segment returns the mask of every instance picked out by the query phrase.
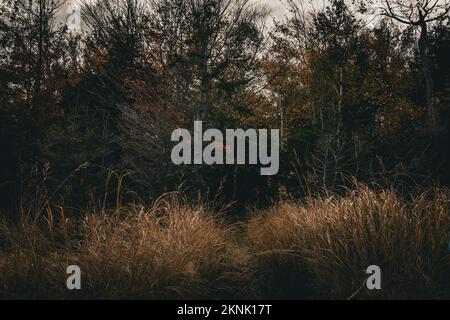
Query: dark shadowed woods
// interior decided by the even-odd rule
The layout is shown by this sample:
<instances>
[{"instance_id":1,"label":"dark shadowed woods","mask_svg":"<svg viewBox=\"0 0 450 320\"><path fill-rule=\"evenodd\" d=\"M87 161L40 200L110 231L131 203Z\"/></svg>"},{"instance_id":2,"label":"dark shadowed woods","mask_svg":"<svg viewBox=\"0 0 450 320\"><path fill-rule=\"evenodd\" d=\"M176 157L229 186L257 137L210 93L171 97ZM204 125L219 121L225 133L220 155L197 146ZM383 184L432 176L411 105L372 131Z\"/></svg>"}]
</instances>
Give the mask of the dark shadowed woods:
<instances>
[{"instance_id":1,"label":"dark shadowed woods","mask_svg":"<svg viewBox=\"0 0 450 320\"><path fill-rule=\"evenodd\" d=\"M331 0L323 7L312 8L300 1L288 0L288 16L272 23L268 9L245 0L99 0L81 7L82 32L69 31L58 15L63 3L57 0L5 0L0 3L0 279L0 297L187 298L209 297L373 298L449 298L449 258L450 112L450 29L449 2L388 0L380 2ZM193 129L194 120L202 120L204 129L251 128L281 129L280 168L276 176L260 176L259 166L231 165L174 165L171 160L171 132L178 128ZM57 288L66 273L57 274L70 260L79 263L90 279L82 297ZM366 266L377 263L387 271L386 290L379 293L359 291Z\"/></svg>"}]
</instances>

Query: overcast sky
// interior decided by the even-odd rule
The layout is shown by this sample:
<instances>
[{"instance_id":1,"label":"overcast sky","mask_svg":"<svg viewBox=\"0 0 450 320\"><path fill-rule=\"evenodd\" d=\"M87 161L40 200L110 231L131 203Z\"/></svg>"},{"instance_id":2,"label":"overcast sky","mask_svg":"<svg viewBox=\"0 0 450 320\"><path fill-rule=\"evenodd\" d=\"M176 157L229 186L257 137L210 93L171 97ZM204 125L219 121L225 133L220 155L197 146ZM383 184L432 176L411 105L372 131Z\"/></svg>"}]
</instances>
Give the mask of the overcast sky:
<instances>
[{"instance_id":1,"label":"overcast sky","mask_svg":"<svg viewBox=\"0 0 450 320\"><path fill-rule=\"evenodd\" d=\"M282 19L288 12L287 8L288 8L287 0L252 0L252 1L266 5L270 11L270 16L269 18L271 22L273 18ZM297 0L298 2L303 1L305 4L305 6L311 5L311 3L317 8L324 4L328 0ZM67 0L68 4L67 2L61 13L65 17L67 14L67 6L71 3L90 2L96 0Z\"/></svg>"},{"instance_id":2,"label":"overcast sky","mask_svg":"<svg viewBox=\"0 0 450 320\"><path fill-rule=\"evenodd\" d=\"M276 17L281 17L285 14L286 0L260 0L260 2L268 6L271 10L271 14Z\"/></svg>"},{"instance_id":3,"label":"overcast sky","mask_svg":"<svg viewBox=\"0 0 450 320\"><path fill-rule=\"evenodd\" d=\"M285 8L287 7L287 1L285 0L254 0L255 2L259 2L265 4L271 11L271 16L273 16L279 18L283 17L286 12ZM94 1L96 0L68 0L68 2L87 2ZM316 1L322 1L320 0L313 0ZM309 1L311 0L307 0L305 1Z\"/></svg>"}]
</instances>

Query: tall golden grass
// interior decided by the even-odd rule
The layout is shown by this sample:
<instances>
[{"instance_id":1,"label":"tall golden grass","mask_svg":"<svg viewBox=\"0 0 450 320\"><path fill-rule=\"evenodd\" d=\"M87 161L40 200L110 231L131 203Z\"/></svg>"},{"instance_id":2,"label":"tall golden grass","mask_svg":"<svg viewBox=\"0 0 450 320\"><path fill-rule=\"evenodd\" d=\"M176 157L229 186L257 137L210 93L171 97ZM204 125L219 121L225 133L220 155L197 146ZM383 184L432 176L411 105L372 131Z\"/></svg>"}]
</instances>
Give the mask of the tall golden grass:
<instances>
[{"instance_id":1,"label":"tall golden grass","mask_svg":"<svg viewBox=\"0 0 450 320\"><path fill-rule=\"evenodd\" d=\"M222 219L207 212L203 207L165 201L161 201L149 208L135 206L116 208L110 212L86 213L80 221L65 222L63 228L59 219L51 218L53 224L44 223L40 226L30 223L14 227L3 224L1 228L1 236L5 241L0 253L0 296L7 298L102 298L109 299L124 298L174 299L181 298L206 298L211 297L234 298L243 291L248 256L233 241L233 229L223 223ZM66 288L66 268L70 265L79 265L82 273L82 290L70 292Z\"/></svg>"},{"instance_id":2,"label":"tall golden grass","mask_svg":"<svg viewBox=\"0 0 450 320\"><path fill-rule=\"evenodd\" d=\"M0 224L0 297L9 299L22 298L104 298L108 299L123 298L175 299L182 298L353 298L450 298L450 266L448 244L450 237L450 191L442 189L433 189L414 197L404 198L392 191L374 192L363 186L358 186L344 196L331 195L327 197L311 198L301 202L282 202L263 212L254 212L249 221L239 225L227 223L226 218L202 205L193 205L179 199L159 199L150 207L118 205L115 209L88 210L77 218L67 218L63 207L48 205L37 215L30 206L22 205L19 222L12 224L4 219ZM380 265L382 272L382 290L369 291L365 286L366 269L371 264ZM66 287L66 267L73 264L80 266L82 273L82 290L69 291Z\"/></svg>"},{"instance_id":3,"label":"tall golden grass","mask_svg":"<svg viewBox=\"0 0 450 320\"><path fill-rule=\"evenodd\" d=\"M304 203L281 203L267 212L253 217L248 226L248 236L256 258L256 264L261 270L262 276L260 282L268 284L267 291L286 297L291 297L312 293L323 298L449 298L450 281L450 269L449 252L447 247L450 237L449 192L445 190L430 190L411 199L403 199L392 190L376 193L365 187L359 186L344 197L332 196L317 199L311 198ZM365 281L368 276L365 272L369 265L379 265L382 271L382 290L368 291Z\"/></svg>"}]
</instances>

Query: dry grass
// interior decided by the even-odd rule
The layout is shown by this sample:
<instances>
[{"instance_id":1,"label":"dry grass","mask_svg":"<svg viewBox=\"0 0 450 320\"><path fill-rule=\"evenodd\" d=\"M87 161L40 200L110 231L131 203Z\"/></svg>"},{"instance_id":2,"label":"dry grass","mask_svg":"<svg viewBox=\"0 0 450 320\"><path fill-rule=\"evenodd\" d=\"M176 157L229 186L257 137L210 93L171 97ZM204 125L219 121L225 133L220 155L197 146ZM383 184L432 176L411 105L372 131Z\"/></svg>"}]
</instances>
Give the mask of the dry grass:
<instances>
[{"instance_id":1,"label":"dry grass","mask_svg":"<svg viewBox=\"0 0 450 320\"><path fill-rule=\"evenodd\" d=\"M114 215L102 214L87 214L77 226L72 228L72 238L69 243L64 244L52 241L48 231L32 227L15 229L3 226L2 236L8 239L7 243L0 254L0 295L6 298L24 297L37 298L157 298L206 298L210 297L235 298L244 291L243 281L248 265L247 256L233 242L232 227L226 226L218 217L214 217L201 207L193 207L164 201L151 208L135 207L122 208L120 212L116 211ZM66 267L72 264L80 266L82 273L82 290L70 292L65 289Z\"/></svg>"},{"instance_id":2,"label":"dry grass","mask_svg":"<svg viewBox=\"0 0 450 320\"><path fill-rule=\"evenodd\" d=\"M204 211L202 207L193 208L166 203L162 206L147 211L142 208L134 208L126 217L112 220L105 216L101 217L89 216L85 221L84 227L86 239L81 245L79 266L87 270L87 284L97 297L108 297L184 298L231 297L239 290L236 285L242 281L247 262L244 254L232 241L232 229L223 225L221 221Z\"/></svg>"},{"instance_id":3,"label":"dry grass","mask_svg":"<svg viewBox=\"0 0 450 320\"><path fill-rule=\"evenodd\" d=\"M0 298L148 298L152 299L173 298L341 298L450 298L450 264L447 246L450 236L450 193L446 190L431 190L411 199L403 199L391 191L377 193L363 187L358 187L343 197L335 196L308 200L303 203L280 203L265 212L255 213L242 231L201 206L194 206L178 200L158 200L152 207L120 206L113 210L93 210L76 219L70 219L65 216L63 207L47 207L34 215L31 207L22 206L20 223L13 225L0 221ZM367 277L364 270L374 263L382 268L382 291L369 291L362 285ZM82 290L68 291L65 286L67 265L79 265L82 271Z\"/></svg>"},{"instance_id":4,"label":"dry grass","mask_svg":"<svg viewBox=\"0 0 450 320\"><path fill-rule=\"evenodd\" d=\"M271 288L278 288L273 294L288 297L310 294L311 290L322 297L331 298L450 298L450 263L447 245L450 238L449 191L432 190L408 201L402 199L392 191L377 193L361 186L344 197L331 196L323 199L308 199L305 204L293 203L280 204L262 215L254 215L248 226L248 234L256 259L256 263L262 274L260 281L268 286L267 291ZM365 285L367 267L374 264L380 266L382 271L382 290L368 291Z\"/></svg>"}]
</instances>

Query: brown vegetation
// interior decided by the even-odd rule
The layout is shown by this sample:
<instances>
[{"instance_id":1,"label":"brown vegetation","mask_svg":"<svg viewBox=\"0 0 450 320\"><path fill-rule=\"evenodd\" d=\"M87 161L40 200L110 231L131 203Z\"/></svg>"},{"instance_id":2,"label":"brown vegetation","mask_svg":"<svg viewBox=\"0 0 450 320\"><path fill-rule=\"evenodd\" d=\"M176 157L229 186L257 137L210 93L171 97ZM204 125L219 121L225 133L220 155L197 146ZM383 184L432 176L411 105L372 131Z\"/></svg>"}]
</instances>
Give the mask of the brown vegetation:
<instances>
[{"instance_id":1,"label":"brown vegetation","mask_svg":"<svg viewBox=\"0 0 450 320\"><path fill-rule=\"evenodd\" d=\"M449 190L434 189L410 199L404 199L393 191L375 192L360 186L345 196L330 195L315 199L310 198L303 203L280 203L264 212L253 215L245 226L226 223L226 219L203 206L189 205L179 199L157 200L152 207L135 206L121 207L111 211L88 212L77 222L64 216L64 208L60 207L58 213L48 208L37 221L24 216L19 225L1 223L0 276L0 295L4 298L195 298L243 298L247 297L278 298L449 298L449 256L447 244L450 237ZM369 292L365 286L366 268L374 263L381 267L383 280L382 291ZM82 290L68 291L65 285L67 265L78 264L82 271Z\"/></svg>"}]
</instances>

